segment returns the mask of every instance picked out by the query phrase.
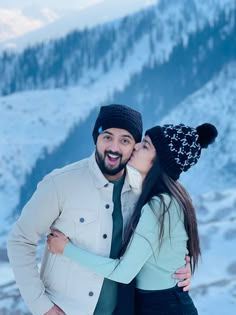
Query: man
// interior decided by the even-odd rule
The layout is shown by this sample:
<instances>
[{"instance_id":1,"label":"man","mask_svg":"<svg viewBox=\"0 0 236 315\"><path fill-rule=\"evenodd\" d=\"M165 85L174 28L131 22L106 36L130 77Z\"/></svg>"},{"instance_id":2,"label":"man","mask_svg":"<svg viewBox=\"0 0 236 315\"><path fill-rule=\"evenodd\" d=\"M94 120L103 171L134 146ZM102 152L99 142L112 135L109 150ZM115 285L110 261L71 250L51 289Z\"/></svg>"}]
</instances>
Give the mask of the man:
<instances>
[{"instance_id":1,"label":"man","mask_svg":"<svg viewBox=\"0 0 236 315\"><path fill-rule=\"evenodd\" d=\"M124 105L102 106L94 127L93 136L96 147L96 152L91 157L67 166L59 170L55 170L44 178L38 186L36 191L24 208L20 217L9 236L8 245L8 255L14 271L17 284L26 303L34 315L111 315L115 309L117 293L117 284L101 277L69 260L62 256L53 255L45 248L40 275L37 268L36 251L38 241L52 228L59 230L69 237L73 243L98 254L114 258L118 256L122 241L122 236L129 220L140 192L140 177L134 170L125 167L132 153L135 143L141 141L142 133L142 121L140 113Z\"/></svg>"}]
</instances>

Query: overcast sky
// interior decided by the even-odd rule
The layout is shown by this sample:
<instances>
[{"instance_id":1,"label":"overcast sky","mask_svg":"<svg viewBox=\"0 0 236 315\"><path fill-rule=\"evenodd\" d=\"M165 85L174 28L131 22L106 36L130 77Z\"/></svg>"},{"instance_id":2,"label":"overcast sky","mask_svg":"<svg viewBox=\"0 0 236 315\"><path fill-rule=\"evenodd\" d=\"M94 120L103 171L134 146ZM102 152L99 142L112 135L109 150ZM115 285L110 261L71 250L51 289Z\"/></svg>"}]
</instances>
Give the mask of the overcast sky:
<instances>
[{"instance_id":1,"label":"overcast sky","mask_svg":"<svg viewBox=\"0 0 236 315\"><path fill-rule=\"evenodd\" d=\"M81 29L85 27L91 27L97 24L114 20L133 13L145 8L158 2L158 0L0 0L0 27L1 31L0 38L0 50L7 48L20 49L36 41L43 41L62 36L74 29Z\"/></svg>"},{"instance_id":2,"label":"overcast sky","mask_svg":"<svg viewBox=\"0 0 236 315\"><path fill-rule=\"evenodd\" d=\"M9 0L1 0L0 3L0 7L11 8L22 8L26 6L41 6L57 8L64 8L62 9L69 8L79 8L95 3L101 2L104 0Z\"/></svg>"},{"instance_id":3,"label":"overcast sky","mask_svg":"<svg viewBox=\"0 0 236 315\"><path fill-rule=\"evenodd\" d=\"M105 2L109 1L110 3L113 2L120 3L121 5L126 2L129 1L129 4L133 3L136 8L138 3L141 6L139 7L144 6L157 2L157 0L5 0L0 0L0 7L3 8L22 8L26 6L38 6L43 7L43 6L51 8L64 9L74 9L72 8L80 9L84 7L88 6L101 2Z\"/></svg>"}]
</instances>

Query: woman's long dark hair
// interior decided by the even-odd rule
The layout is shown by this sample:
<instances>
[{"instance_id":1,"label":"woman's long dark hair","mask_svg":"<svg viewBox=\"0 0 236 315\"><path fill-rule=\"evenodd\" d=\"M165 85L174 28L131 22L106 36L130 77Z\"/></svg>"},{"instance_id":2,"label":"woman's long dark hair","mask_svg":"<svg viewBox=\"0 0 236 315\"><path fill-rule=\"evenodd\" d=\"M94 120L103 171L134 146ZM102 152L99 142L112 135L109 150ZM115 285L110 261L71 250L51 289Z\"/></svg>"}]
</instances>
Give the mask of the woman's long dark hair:
<instances>
[{"instance_id":1,"label":"woman's long dark hair","mask_svg":"<svg viewBox=\"0 0 236 315\"><path fill-rule=\"evenodd\" d=\"M157 218L160 225L159 241L161 246L164 233L164 219L167 214L171 220L169 209L172 201L176 200L181 209L183 209L184 215L184 225L188 236L187 247L191 261L191 268L193 273L198 263L198 259L201 253L200 248L197 224L196 213L189 195L182 185L177 181L175 181L166 174L162 168L158 154L143 182L142 191L137 203L126 232L120 254L120 258L124 254L130 242L140 218L142 207L148 202L154 212L156 210L152 208L151 198L155 196L159 197L160 201L160 213ZM166 206L162 193L165 193L169 195L171 199L170 203Z\"/></svg>"}]
</instances>

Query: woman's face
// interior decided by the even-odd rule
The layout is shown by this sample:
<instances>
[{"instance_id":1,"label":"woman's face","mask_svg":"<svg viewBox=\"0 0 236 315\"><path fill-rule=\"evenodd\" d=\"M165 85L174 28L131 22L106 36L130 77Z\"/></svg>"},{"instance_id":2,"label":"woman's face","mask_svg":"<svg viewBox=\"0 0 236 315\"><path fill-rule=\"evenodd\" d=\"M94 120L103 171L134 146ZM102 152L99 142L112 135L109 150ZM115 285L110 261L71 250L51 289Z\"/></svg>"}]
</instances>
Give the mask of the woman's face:
<instances>
[{"instance_id":1,"label":"woman's face","mask_svg":"<svg viewBox=\"0 0 236 315\"><path fill-rule=\"evenodd\" d=\"M134 151L130 159L128 164L138 170L142 176L145 177L152 166L154 160L156 156L156 150L152 143L152 142L149 136L145 136L142 142L136 144L134 148Z\"/></svg>"}]
</instances>

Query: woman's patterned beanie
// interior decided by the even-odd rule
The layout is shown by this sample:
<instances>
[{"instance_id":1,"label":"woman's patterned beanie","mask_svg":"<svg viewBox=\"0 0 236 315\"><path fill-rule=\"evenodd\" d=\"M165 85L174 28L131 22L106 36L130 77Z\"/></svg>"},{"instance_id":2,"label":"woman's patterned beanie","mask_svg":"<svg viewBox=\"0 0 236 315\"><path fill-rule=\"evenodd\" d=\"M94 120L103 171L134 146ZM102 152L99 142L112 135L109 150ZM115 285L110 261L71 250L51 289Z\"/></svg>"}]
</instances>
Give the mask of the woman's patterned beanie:
<instances>
[{"instance_id":1,"label":"woman's patterned beanie","mask_svg":"<svg viewBox=\"0 0 236 315\"><path fill-rule=\"evenodd\" d=\"M216 127L213 124L205 123L195 128L190 127L183 124L173 125L172 124L154 127L146 131L145 135L149 136L157 152L157 154L160 158L161 163L165 171L172 179L177 180L182 172L186 172L190 167L196 164L201 154L201 148L207 148L209 144L213 143L218 134Z\"/></svg>"}]
</instances>

